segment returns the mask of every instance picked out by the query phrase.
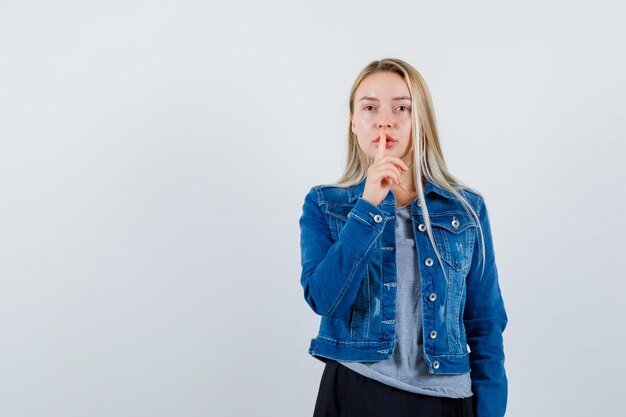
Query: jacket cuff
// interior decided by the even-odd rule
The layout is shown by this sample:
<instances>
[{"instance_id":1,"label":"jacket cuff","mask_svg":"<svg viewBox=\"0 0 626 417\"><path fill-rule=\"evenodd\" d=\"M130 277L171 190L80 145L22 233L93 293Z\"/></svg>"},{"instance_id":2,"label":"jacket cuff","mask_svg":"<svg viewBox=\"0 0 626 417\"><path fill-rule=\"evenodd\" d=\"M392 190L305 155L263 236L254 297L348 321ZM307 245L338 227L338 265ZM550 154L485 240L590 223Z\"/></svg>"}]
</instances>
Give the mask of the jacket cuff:
<instances>
[{"instance_id":1,"label":"jacket cuff","mask_svg":"<svg viewBox=\"0 0 626 417\"><path fill-rule=\"evenodd\" d=\"M390 217L390 215L364 198L359 197L354 207L348 215L348 219L352 217L376 230L377 232L381 233L384 228L386 222Z\"/></svg>"}]
</instances>

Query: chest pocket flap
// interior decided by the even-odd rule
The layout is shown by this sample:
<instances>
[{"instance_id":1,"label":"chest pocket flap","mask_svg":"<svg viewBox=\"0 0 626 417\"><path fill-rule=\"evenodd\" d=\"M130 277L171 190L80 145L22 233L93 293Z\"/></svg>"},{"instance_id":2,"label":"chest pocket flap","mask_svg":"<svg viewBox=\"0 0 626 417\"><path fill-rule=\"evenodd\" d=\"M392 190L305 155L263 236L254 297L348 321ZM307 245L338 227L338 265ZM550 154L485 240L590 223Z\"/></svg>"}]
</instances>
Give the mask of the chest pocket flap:
<instances>
[{"instance_id":1,"label":"chest pocket flap","mask_svg":"<svg viewBox=\"0 0 626 417\"><path fill-rule=\"evenodd\" d=\"M454 269L460 271L469 269L471 263L474 245L478 231L478 227L473 217L466 213L462 212L447 212L445 213L431 215L431 224L433 229L433 233L437 247L443 259Z\"/></svg>"}]
</instances>

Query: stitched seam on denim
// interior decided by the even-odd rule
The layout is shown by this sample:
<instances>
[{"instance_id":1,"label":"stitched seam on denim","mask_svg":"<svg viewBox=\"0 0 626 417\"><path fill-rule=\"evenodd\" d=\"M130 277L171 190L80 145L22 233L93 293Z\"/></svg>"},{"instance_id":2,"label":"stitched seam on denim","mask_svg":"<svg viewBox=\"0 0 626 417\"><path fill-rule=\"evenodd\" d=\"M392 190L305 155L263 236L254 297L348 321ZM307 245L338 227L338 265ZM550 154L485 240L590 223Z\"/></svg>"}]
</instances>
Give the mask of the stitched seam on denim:
<instances>
[{"instance_id":1,"label":"stitched seam on denim","mask_svg":"<svg viewBox=\"0 0 626 417\"><path fill-rule=\"evenodd\" d=\"M338 240L339 233L338 226L335 221L330 222L332 213L328 211L328 207L326 203L322 199L321 201L322 194L320 190L320 186L314 186L313 188L316 193L317 203L325 217L327 222L329 222L336 227L332 228L329 224L329 227L331 232L331 236L336 240ZM335 233L336 237L332 235Z\"/></svg>"},{"instance_id":2,"label":"stitched seam on denim","mask_svg":"<svg viewBox=\"0 0 626 417\"><path fill-rule=\"evenodd\" d=\"M320 199L321 195L321 190L320 192L319 188L314 187L314 188L316 192L317 203L320 208L324 214L327 220L329 219L328 211L327 209L327 205Z\"/></svg>"},{"instance_id":3,"label":"stitched seam on denim","mask_svg":"<svg viewBox=\"0 0 626 417\"><path fill-rule=\"evenodd\" d=\"M437 258L439 263L439 267L440 267L444 276L446 282L446 286L449 282L449 275L446 271L446 266L448 265L448 261L446 260L447 252L446 254L447 249L446 240L443 234L439 235L442 232L436 229L433 229L433 237L436 245L439 246L443 246L443 251L438 247L437 248L441 257L441 261L437 256L436 253L432 256Z\"/></svg>"},{"instance_id":4,"label":"stitched seam on denim","mask_svg":"<svg viewBox=\"0 0 626 417\"><path fill-rule=\"evenodd\" d=\"M429 212L430 217L438 217L443 216L447 217L451 215L455 215L465 217L469 217L466 211L456 210L445 210L447 211L435 212ZM418 210L417 212L413 212L413 214L417 214L419 216L423 217L423 213L422 213L420 208L418 206Z\"/></svg>"},{"instance_id":5,"label":"stitched seam on denim","mask_svg":"<svg viewBox=\"0 0 626 417\"><path fill-rule=\"evenodd\" d=\"M468 355L468 353L458 354L443 354L437 355L428 353L430 354L428 356L432 358L437 358L440 360L442 359L440 358L455 357L463 357Z\"/></svg>"},{"instance_id":6,"label":"stitched seam on denim","mask_svg":"<svg viewBox=\"0 0 626 417\"><path fill-rule=\"evenodd\" d=\"M367 319L364 330L363 335L364 339L369 337L369 332L371 316L371 293L370 282L369 269L366 265L366 277L365 277L367 285Z\"/></svg>"},{"instance_id":7,"label":"stitched seam on denim","mask_svg":"<svg viewBox=\"0 0 626 417\"><path fill-rule=\"evenodd\" d=\"M459 233L470 227L477 227L476 223L471 219L473 218L466 213L452 212L442 212L430 214L431 220L431 224L438 227L443 228L453 233ZM456 217L460 223L459 228L452 227L452 221ZM440 219L437 217L444 217L444 219Z\"/></svg>"},{"instance_id":8,"label":"stitched seam on denim","mask_svg":"<svg viewBox=\"0 0 626 417\"><path fill-rule=\"evenodd\" d=\"M354 327L355 315L355 311L354 304L351 308L350 328L349 338L351 341L354 337ZM357 297L358 299L358 295L357 293Z\"/></svg>"},{"instance_id":9,"label":"stitched seam on denim","mask_svg":"<svg viewBox=\"0 0 626 417\"><path fill-rule=\"evenodd\" d=\"M457 315L459 335L459 346L460 350L467 351L467 346L464 346L463 339L464 328L461 307L462 302L463 304L463 294L465 290L465 276L464 276L461 284L461 288L459 292L459 299L457 309Z\"/></svg>"},{"instance_id":10,"label":"stitched seam on denim","mask_svg":"<svg viewBox=\"0 0 626 417\"><path fill-rule=\"evenodd\" d=\"M353 203L339 203L334 201L328 200L321 200L319 201L325 204L341 207L353 207L356 205Z\"/></svg>"},{"instance_id":11,"label":"stitched seam on denim","mask_svg":"<svg viewBox=\"0 0 626 417\"><path fill-rule=\"evenodd\" d=\"M395 340L370 341L348 341L336 339L324 336L319 336L318 334L317 339L322 339L329 340L336 343L341 344L359 344L378 345L391 343Z\"/></svg>"},{"instance_id":12,"label":"stitched seam on denim","mask_svg":"<svg viewBox=\"0 0 626 417\"><path fill-rule=\"evenodd\" d=\"M363 256L369 249L375 240L378 235L373 235L365 246L361 253L357 256L358 261L354 264L351 271L347 281L342 288L339 294L329 310L325 315L328 316L332 315L339 304L340 300L342 299L347 288L351 282L354 277L354 273L357 268L363 260Z\"/></svg>"},{"instance_id":13,"label":"stitched seam on denim","mask_svg":"<svg viewBox=\"0 0 626 417\"><path fill-rule=\"evenodd\" d=\"M352 212L351 211L351 216L356 218L359 220L363 223L375 229L375 230L379 230L373 226L366 220L357 215L356 213Z\"/></svg>"},{"instance_id":14,"label":"stitched seam on denim","mask_svg":"<svg viewBox=\"0 0 626 417\"><path fill-rule=\"evenodd\" d=\"M445 321L446 321L446 336L448 349L450 349L451 343L450 335L452 331L451 326L450 320L447 319L452 309L451 306L452 299L451 294L451 290L453 286L453 281L454 280L450 279L447 284L446 297Z\"/></svg>"},{"instance_id":15,"label":"stitched seam on denim","mask_svg":"<svg viewBox=\"0 0 626 417\"><path fill-rule=\"evenodd\" d=\"M347 222L348 218L347 216L344 216L333 212L329 210L328 209L326 213L331 217L342 220Z\"/></svg>"},{"instance_id":16,"label":"stitched seam on denim","mask_svg":"<svg viewBox=\"0 0 626 417\"><path fill-rule=\"evenodd\" d=\"M470 255L466 257L467 261L465 265L462 265L462 269L464 272L468 272L471 266L472 261L476 235L475 233L468 233L466 236L466 241L465 245L466 245L465 249ZM475 230L479 229L476 225Z\"/></svg>"}]
</instances>

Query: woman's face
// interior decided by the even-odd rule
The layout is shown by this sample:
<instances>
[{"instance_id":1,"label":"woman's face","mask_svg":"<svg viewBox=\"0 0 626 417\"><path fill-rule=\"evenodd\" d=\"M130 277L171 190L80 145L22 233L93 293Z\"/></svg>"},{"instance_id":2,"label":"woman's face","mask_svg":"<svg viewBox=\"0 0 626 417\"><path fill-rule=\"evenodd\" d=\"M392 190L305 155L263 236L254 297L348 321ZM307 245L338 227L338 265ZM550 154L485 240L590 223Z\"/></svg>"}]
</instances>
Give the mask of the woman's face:
<instances>
[{"instance_id":1,"label":"woman's face","mask_svg":"<svg viewBox=\"0 0 626 417\"><path fill-rule=\"evenodd\" d=\"M361 150L373 160L378 150L380 132L382 127L388 139L385 154L401 158L408 164L412 163L403 158L410 158L411 142L411 102L409 89L401 76L392 72L385 71L372 74L366 77L357 88L354 100L354 114L350 117L352 131L357 137Z\"/></svg>"}]
</instances>

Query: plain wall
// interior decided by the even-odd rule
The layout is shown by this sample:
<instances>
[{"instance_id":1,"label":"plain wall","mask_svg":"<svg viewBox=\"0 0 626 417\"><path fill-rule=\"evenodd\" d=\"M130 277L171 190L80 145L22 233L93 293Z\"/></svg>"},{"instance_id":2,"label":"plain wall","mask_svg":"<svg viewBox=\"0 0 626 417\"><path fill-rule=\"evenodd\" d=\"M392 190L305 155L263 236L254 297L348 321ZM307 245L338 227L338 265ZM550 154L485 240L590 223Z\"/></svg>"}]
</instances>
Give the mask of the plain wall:
<instances>
[{"instance_id":1,"label":"plain wall","mask_svg":"<svg viewBox=\"0 0 626 417\"><path fill-rule=\"evenodd\" d=\"M306 353L320 320L306 304L300 284L299 216L309 187L338 179L345 161L349 90L359 71L372 60L391 56L404 59L421 72L432 93L445 159L452 173L483 193L489 208L501 288L510 320L504 338L509 388L508 416L621 416L625 304L624 216L626 63L623 52L626 10L623 2L535 1L512 4L494 1L435 4L431 2L212 2L120 0L95 2L3 1L0 13L0 416L151 416L311 416L324 364Z\"/></svg>"}]
</instances>

